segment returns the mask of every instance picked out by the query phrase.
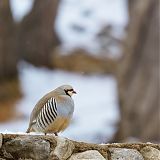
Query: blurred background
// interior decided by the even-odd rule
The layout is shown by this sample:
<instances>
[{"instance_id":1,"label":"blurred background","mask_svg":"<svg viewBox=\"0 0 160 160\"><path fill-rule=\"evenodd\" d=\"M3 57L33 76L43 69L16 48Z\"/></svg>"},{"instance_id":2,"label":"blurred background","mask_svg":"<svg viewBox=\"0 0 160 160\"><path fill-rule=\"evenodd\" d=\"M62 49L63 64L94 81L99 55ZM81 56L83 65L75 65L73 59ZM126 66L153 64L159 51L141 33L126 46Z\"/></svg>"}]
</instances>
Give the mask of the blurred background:
<instances>
[{"instance_id":1,"label":"blurred background","mask_svg":"<svg viewBox=\"0 0 160 160\"><path fill-rule=\"evenodd\" d=\"M72 123L68 129L59 135L76 140L98 143L117 142L160 142L160 116L159 85L160 79L159 68L160 52L159 48L160 44L160 30L159 21L160 17L158 0L53 0L0 0L0 132L7 133L24 133L28 126L30 113L37 102L43 95L55 88L63 84L70 84L74 87L78 94L73 97L75 104L75 111Z\"/></svg>"}]
</instances>

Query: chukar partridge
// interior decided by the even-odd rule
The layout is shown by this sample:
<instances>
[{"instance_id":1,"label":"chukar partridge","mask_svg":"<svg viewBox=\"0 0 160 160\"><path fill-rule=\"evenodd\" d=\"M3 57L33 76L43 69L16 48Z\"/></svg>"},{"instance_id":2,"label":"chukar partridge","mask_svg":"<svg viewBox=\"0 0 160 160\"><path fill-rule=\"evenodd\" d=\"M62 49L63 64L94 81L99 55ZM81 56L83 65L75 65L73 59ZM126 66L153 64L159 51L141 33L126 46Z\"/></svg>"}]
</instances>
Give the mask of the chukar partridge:
<instances>
[{"instance_id":1,"label":"chukar partridge","mask_svg":"<svg viewBox=\"0 0 160 160\"><path fill-rule=\"evenodd\" d=\"M74 110L74 102L72 98L72 95L76 93L72 87L73 86L67 85L63 85L50 92L41 98L35 106L32 112L30 117L30 121L29 126L26 132L28 133L31 132L42 132L46 134L47 133L53 133L56 135L61 131L65 130L69 124L71 120Z\"/></svg>"}]
</instances>

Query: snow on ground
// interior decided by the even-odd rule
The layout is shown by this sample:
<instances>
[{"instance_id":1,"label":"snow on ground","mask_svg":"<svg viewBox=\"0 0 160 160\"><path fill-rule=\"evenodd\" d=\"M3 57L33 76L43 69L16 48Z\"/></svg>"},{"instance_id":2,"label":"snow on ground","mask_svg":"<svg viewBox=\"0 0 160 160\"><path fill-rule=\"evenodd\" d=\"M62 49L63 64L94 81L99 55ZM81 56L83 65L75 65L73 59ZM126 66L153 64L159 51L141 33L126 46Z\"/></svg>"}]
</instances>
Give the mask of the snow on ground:
<instances>
[{"instance_id":1,"label":"snow on ground","mask_svg":"<svg viewBox=\"0 0 160 160\"><path fill-rule=\"evenodd\" d=\"M76 140L99 143L105 142L111 138L116 129L115 125L119 118L119 113L118 109L117 96L116 82L113 76L91 75L87 75L71 73L58 70L53 71L45 68L36 68L29 64L23 62L19 65L20 79L22 89L24 96L17 104L17 109L24 114L27 118L20 120L4 123L0 124L0 132L8 133L15 132L21 133L26 131L28 124L29 120L29 116L33 108L36 103L44 94L53 89L61 85L66 84L70 84L74 87L78 94L73 97L75 104L75 110L72 123L69 128L60 134L60 135Z\"/></svg>"}]
</instances>

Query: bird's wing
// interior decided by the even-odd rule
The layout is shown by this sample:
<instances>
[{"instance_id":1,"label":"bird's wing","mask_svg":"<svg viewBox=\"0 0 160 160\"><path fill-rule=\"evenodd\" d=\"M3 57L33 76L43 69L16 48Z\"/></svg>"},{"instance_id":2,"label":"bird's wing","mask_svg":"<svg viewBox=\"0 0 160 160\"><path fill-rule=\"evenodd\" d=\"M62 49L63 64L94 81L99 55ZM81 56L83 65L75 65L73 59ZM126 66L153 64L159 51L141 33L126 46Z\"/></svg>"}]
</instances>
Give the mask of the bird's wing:
<instances>
[{"instance_id":1,"label":"bird's wing","mask_svg":"<svg viewBox=\"0 0 160 160\"><path fill-rule=\"evenodd\" d=\"M54 94L51 92L47 94L41 98L35 106L31 114L30 119L29 126L27 131L29 131L32 126L32 125L36 123L36 119L40 112L44 106L52 96Z\"/></svg>"},{"instance_id":2,"label":"bird's wing","mask_svg":"<svg viewBox=\"0 0 160 160\"><path fill-rule=\"evenodd\" d=\"M39 126L44 129L56 119L58 114L57 113L57 104L55 98L53 98L51 97L43 107L37 117L36 121Z\"/></svg>"}]
</instances>

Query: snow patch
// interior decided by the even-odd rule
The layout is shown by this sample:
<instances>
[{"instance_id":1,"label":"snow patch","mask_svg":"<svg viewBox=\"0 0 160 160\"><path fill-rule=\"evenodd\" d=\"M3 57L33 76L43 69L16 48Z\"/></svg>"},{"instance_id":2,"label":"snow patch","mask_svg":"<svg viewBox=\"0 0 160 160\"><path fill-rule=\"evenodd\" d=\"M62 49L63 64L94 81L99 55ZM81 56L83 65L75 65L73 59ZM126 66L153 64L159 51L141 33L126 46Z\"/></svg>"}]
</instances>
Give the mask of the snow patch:
<instances>
[{"instance_id":1,"label":"snow patch","mask_svg":"<svg viewBox=\"0 0 160 160\"><path fill-rule=\"evenodd\" d=\"M20 22L23 18L24 16L28 14L31 10L33 6L34 0L10 0L12 15L13 13L13 17L16 22Z\"/></svg>"}]
</instances>

